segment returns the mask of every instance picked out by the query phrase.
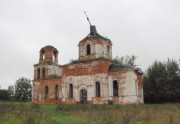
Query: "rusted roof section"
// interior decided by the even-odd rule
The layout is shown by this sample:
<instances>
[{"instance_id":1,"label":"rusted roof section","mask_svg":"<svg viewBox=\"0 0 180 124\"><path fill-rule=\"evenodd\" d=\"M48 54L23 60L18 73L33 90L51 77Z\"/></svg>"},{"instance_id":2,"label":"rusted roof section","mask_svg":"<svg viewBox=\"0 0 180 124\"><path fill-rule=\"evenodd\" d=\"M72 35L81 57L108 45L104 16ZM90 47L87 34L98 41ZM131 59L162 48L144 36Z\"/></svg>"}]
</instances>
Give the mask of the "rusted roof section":
<instances>
[{"instance_id":1,"label":"rusted roof section","mask_svg":"<svg viewBox=\"0 0 180 124\"><path fill-rule=\"evenodd\" d=\"M123 68L130 69L134 69L134 67L132 65L128 64L113 64L109 67L109 71L116 71Z\"/></svg>"},{"instance_id":2,"label":"rusted roof section","mask_svg":"<svg viewBox=\"0 0 180 124\"><path fill-rule=\"evenodd\" d=\"M111 66L110 64L109 71L117 71L121 69L128 69L137 71L139 74L143 74L143 72L140 68L132 66L131 64L112 64Z\"/></svg>"}]
</instances>

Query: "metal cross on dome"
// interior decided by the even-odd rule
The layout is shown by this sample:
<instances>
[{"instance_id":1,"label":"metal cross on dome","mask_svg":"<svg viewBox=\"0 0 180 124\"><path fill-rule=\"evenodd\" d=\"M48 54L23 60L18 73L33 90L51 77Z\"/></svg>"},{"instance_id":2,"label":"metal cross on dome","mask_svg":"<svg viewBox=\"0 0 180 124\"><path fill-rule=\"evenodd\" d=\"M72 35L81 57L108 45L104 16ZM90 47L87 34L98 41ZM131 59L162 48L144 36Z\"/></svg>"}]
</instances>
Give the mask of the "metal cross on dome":
<instances>
[{"instance_id":1,"label":"metal cross on dome","mask_svg":"<svg viewBox=\"0 0 180 124\"><path fill-rule=\"evenodd\" d=\"M91 27L91 25L90 21L86 13L86 11L84 11L85 14L88 21Z\"/></svg>"},{"instance_id":2,"label":"metal cross on dome","mask_svg":"<svg viewBox=\"0 0 180 124\"><path fill-rule=\"evenodd\" d=\"M88 23L89 21L90 27L90 35L96 36L97 34L96 26L95 25L91 25L91 23L85 11L83 12L85 13Z\"/></svg>"}]
</instances>

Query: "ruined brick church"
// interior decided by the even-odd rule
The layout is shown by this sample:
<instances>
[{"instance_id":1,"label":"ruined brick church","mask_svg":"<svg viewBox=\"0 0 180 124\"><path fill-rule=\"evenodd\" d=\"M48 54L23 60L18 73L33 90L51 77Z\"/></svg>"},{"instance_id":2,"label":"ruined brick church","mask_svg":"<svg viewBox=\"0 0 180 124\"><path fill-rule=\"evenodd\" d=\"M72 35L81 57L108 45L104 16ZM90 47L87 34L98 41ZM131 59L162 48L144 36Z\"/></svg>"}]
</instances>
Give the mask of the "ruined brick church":
<instances>
[{"instance_id":1,"label":"ruined brick church","mask_svg":"<svg viewBox=\"0 0 180 124\"><path fill-rule=\"evenodd\" d=\"M90 32L84 39L79 42L79 59L71 62L70 64L62 65L58 65L58 51L55 47L48 45L44 47L40 50L40 54L39 63L34 65L34 75L32 95L32 103L43 104L49 103L56 104L77 104L81 103L98 104L108 104L108 102L112 102L118 104L138 104L144 102L143 97L142 74L143 74L141 70L129 64L125 64L121 65L113 64L112 59L112 44L111 40L104 37L97 33L96 26L90 25Z\"/></svg>"}]
</instances>

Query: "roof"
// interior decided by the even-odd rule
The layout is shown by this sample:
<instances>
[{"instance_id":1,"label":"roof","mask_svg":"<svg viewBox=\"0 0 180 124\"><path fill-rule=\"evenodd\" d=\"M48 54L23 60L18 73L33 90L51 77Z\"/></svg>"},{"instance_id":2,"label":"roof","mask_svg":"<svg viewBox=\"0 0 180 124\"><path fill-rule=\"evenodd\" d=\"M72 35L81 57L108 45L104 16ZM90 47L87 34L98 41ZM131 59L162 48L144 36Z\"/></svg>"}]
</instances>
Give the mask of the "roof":
<instances>
[{"instance_id":1,"label":"roof","mask_svg":"<svg viewBox=\"0 0 180 124\"><path fill-rule=\"evenodd\" d=\"M47 45L40 50L40 51L45 50L54 50L58 52L58 50L54 47L50 45Z\"/></svg>"},{"instance_id":2,"label":"roof","mask_svg":"<svg viewBox=\"0 0 180 124\"><path fill-rule=\"evenodd\" d=\"M134 68L136 69L138 73L143 74L143 71L139 68Z\"/></svg>"},{"instance_id":3,"label":"roof","mask_svg":"<svg viewBox=\"0 0 180 124\"><path fill-rule=\"evenodd\" d=\"M128 64L113 64L109 67L109 71L116 71L123 68L130 69L134 69L134 67L132 65Z\"/></svg>"},{"instance_id":4,"label":"roof","mask_svg":"<svg viewBox=\"0 0 180 124\"><path fill-rule=\"evenodd\" d=\"M109 71L117 71L117 70L125 68L125 69L136 70L138 73L143 74L143 71L139 68L137 68L133 66L130 64L113 64L109 67Z\"/></svg>"},{"instance_id":5,"label":"roof","mask_svg":"<svg viewBox=\"0 0 180 124\"><path fill-rule=\"evenodd\" d=\"M102 36L98 33L97 34L96 26L92 25L90 27L90 32L84 39L79 42L79 44L87 38L89 37L95 39L102 39L106 41L111 42L110 39L106 38Z\"/></svg>"}]
</instances>

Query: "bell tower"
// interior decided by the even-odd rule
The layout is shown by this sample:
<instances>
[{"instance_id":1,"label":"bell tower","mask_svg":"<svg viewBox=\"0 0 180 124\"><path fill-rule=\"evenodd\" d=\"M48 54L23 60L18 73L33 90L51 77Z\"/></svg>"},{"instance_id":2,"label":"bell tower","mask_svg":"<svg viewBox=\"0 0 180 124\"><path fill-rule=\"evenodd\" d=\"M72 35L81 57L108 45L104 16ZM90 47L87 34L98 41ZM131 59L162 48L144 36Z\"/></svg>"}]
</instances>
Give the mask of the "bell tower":
<instances>
[{"instance_id":1,"label":"bell tower","mask_svg":"<svg viewBox=\"0 0 180 124\"><path fill-rule=\"evenodd\" d=\"M53 64L58 64L58 50L52 46L48 45L44 47L40 50L40 56L39 63L46 64L44 63Z\"/></svg>"},{"instance_id":2,"label":"bell tower","mask_svg":"<svg viewBox=\"0 0 180 124\"><path fill-rule=\"evenodd\" d=\"M90 21L87 15L86 16L86 12L84 12L90 25L90 32L81 42L80 40L78 47L79 45L79 60L94 60L100 58L112 59L112 43L110 39L104 37L97 33L96 27L95 25L91 25Z\"/></svg>"},{"instance_id":3,"label":"bell tower","mask_svg":"<svg viewBox=\"0 0 180 124\"><path fill-rule=\"evenodd\" d=\"M58 64L58 51L55 47L48 45L46 46L42 48L41 48L40 52L39 63L34 65L34 80L43 80L55 78L59 78L62 74L62 70L61 70L59 65Z\"/></svg>"}]
</instances>

